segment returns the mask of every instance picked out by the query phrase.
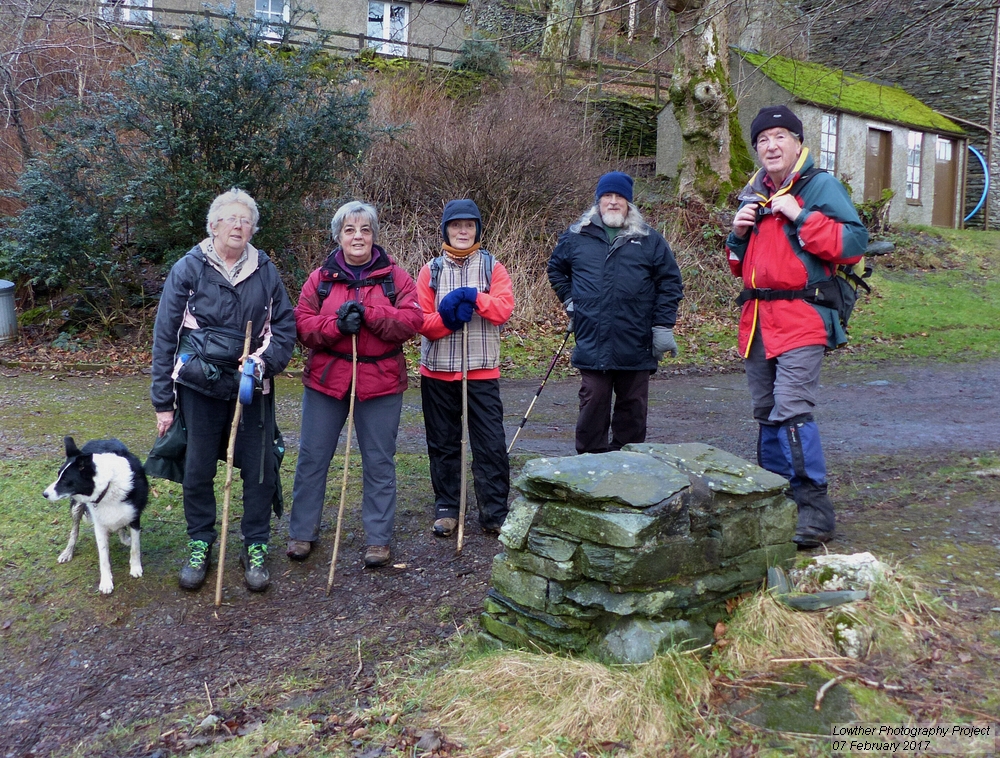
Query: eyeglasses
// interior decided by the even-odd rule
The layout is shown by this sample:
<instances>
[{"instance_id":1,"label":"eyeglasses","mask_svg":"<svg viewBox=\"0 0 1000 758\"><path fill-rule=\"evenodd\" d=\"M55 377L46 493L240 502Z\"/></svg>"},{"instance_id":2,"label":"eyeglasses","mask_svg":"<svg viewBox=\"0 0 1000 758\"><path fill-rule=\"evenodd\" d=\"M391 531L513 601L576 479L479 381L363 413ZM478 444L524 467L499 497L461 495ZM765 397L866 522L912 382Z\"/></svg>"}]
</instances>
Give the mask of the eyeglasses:
<instances>
[{"instance_id":1,"label":"eyeglasses","mask_svg":"<svg viewBox=\"0 0 1000 758\"><path fill-rule=\"evenodd\" d=\"M232 226L253 226L253 222L250 218L244 217L231 216L220 220L218 220Z\"/></svg>"}]
</instances>

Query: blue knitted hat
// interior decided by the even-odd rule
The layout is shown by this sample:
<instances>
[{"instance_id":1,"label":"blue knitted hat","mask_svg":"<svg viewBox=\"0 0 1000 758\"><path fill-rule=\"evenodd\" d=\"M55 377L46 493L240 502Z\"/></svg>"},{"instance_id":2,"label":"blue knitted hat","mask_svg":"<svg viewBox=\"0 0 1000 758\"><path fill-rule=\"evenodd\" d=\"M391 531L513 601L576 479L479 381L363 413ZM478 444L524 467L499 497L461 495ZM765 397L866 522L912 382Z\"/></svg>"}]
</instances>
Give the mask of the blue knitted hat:
<instances>
[{"instance_id":1,"label":"blue knitted hat","mask_svg":"<svg viewBox=\"0 0 1000 758\"><path fill-rule=\"evenodd\" d=\"M482 221L480 212L475 202L470 199L457 199L448 202L444 209L440 228L442 236L445 242L450 244L446 228L448 223L455 220L470 219L476 221L476 233L475 242L480 242L482 227Z\"/></svg>"},{"instance_id":2,"label":"blue knitted hat","mask_svg":"<svg viewBox=\"0 0 1000 758\"><path fill-rule=\"evenodd\" d=\"M599 201L604 194L611 193L615 193L625 198L628 202L632 202L633 196L633 178L627 174L622 172L615 171L604 174L598 181L595 193L595 201Z\"/></svg>"}]
</instances>

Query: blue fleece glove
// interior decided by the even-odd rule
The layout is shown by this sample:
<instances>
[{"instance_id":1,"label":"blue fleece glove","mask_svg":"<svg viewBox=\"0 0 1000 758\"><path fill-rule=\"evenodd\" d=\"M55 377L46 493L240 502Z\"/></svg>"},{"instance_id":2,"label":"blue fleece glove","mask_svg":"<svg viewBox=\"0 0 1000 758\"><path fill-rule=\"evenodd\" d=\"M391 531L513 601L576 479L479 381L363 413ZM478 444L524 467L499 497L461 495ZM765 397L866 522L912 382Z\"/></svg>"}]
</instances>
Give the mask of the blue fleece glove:
<instances>
[{"instance_id":1,"label":"blue fleece glove","mask_svg":"<svg viewBox=\"0 0 1000 758\"><path fill-rule=\"evenodd\" d=\"M443 297L438 307L438 311L444 324L449 330L454 331L461 329L463 324L470 321L475 311L475 305L478 292L474 287L462 287L452 291Z\"/></svg>"}]
</instances>

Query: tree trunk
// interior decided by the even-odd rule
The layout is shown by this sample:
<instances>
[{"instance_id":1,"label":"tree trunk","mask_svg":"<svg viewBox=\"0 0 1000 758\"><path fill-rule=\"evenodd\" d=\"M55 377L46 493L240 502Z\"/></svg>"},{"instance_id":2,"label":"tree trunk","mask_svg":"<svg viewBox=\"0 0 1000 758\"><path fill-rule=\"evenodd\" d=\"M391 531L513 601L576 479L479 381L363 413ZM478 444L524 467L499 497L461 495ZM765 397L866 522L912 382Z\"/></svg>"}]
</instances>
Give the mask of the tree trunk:
<instances>
[{"instance_id":1,"label":"tree trunk","mask_svg":"<svg viewBox=\"0 0 1000 758\"><path fill-rule=\"evenodd\" d=\"M632 0L629 6L628 25L628 33L627 37L629 45L633 42L636 34L638 23L638 0Z\"/></svg>"},{"instance_id":2,"label":"tree trunk","mask_svg":"<svg viewBox=\"0 0 1000 758\"><path fill-rule=\"evenodd\" d=\"M663 26L666 14L665 0L657 0L655 7L654 24L654 40L659 41L663 39Z\"/></svg>"},{"instance_id":3,"label":"tree trunk","mask_svg":"<svg viewBox=\"0 0 1000 758\"><path fill-rule=\"evenodd\" d=\"M568 58L570 50L572 22L576 4L576 0L552 0L547 18L545 32L543 37L541 54L543 59L547 59L546 67L550 75L554 75L563 68L561 62Z\"/></svg>"},{"instance_id":4,"label":"tree trunk","mask_svg":"<svg viewBox=\"0 0 1000 758\"><path fill-rule=\"evenodd\" d=\"M728 38L725 8L727 0L707 0L702 4L690 3L685 6L679 3L671 3L672 7L683 8L673 16L677 41L670 97L683 139L682 157L678 179L678 191L681 196L693 196L708 204L713 204L724 197L732 189L731 148L731 123L738 141L739 131L735 116L735 98L729 83ZM743 181L741 176L734 181Z\"/></svg>"},{"instance_id":5,"label":"tree trunk","mask_svg":"<svg viewBox=\"0 0 1000 758\"><path fill-rule=\"evenodd\" d=\"M578 54L579 59L583 61L589 61L593 55L594 51L596 35L595 34L595 13L596 5L595 0L580 0L581 20L581 26L579 38Z\"/></svg>"}]
</instances>

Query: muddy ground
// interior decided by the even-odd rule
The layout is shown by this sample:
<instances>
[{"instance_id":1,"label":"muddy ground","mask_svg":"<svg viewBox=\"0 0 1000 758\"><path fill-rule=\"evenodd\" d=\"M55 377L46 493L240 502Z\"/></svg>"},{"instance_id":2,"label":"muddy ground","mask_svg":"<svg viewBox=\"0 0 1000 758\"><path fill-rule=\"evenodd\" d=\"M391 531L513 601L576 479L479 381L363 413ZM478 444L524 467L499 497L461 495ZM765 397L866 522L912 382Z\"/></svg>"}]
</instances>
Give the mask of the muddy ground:
<instances>
[{"instance_id":1,"label":"muddy ground","mask_svg":"<svg viewBox=\"0 0 1000 758\"><path fill-rule=\"evenodd\" d=\"M51 612L52 626L31 640L19 634L18 619L0 605L0 756L46 756L82 752L97 734L140 722L144 725L126 740L130 755L152 755L165 747L160 734L178 726L176 714L185 702L227 699L256 705L240 714L243 721L266 719L268 710L308 704L319 712L344 711L370 697L377 665L438 643L479 612L498 544L471 520L462 557L454 556L454 542L435 539L430 532L430 489L425 470L402 472L392 568L373 571L360 567L363 544L356 519L349 520L333 593L324 595L340 471L331 472L324 536L311 560L292 565L283 556L287 519L274 525L271 590L260 596L245 592L237 569L228 570L222 608L213 607L214 569L204 590L191 594L176 589L175 569L163 550L144 553L145 578L130 581L122 548L111 548L117 588L109 599L96 594L96 557L90 532L83 534L76 561L92 562L92 584L78 589L82 602L70 613ZM1000 665L1000 632L991 636L1000 603L1000 480L977 469L975 458L1000 452L1000 361L977 364L827 367L817 414L832 475L833 495L840 511L840 537L831 547L838 552L868 551L903 562L955 604L965 623L983 627L982 646L946 657L934 687L947 701L975 712L993 682L981 679ZM743 375L657 375L651 387L649 442L702 441L752 460L757 430L750 420ZM550 381L518 441L515 469L525 454L572 455L577 379ZM50 457L57 468L58 435L0 427L0 457L11 459ZM146 378L80 376L59 380L59 392L72 399L96 392L142 396ZM539 383L535 380L503 383L508 435L512 435ZM400 436L400 452L424 452L418 393L408 392ZM8 370L0 381L0 403L22 403L21 389L53 378ZM296 382L288 379L278 415L290 447L297 443ZM269 681L301 678L301 695L270 695ZM146 530L176 529L176 543L184 540L176 521L145 524ZM31 570L13 560L0 571ZM235 566L235 539L230 542L229 567ZM285 466L285 488L290 489L291 471ZM47 603L44 591L32 602ZM52 565L60 545L53 544Z\"/></svg>"}]
</instances>

